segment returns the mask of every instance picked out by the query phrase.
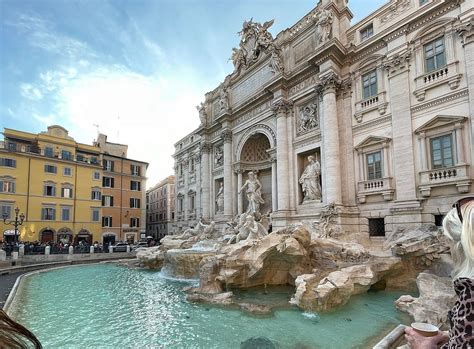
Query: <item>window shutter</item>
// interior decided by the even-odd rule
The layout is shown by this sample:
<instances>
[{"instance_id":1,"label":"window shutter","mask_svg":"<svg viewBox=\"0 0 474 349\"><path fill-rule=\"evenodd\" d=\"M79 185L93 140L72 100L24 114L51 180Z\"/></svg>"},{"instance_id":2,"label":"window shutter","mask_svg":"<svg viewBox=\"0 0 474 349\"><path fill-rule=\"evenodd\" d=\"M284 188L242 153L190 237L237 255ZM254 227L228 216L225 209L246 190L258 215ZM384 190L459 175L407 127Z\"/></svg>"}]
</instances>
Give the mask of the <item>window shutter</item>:
<instances>
[{"instance_id":1,"label":"window shutter","mask_svg":"<svg viewBox=\"0 0 474 349\"><path fill-rule=\"evenodd\" d=\"M110 206L112 206L113 208L114 204L113 202L114 200L113 201L114 197L112 195L110 198Z\"/></svg>"},{"instance_id":2,"label":"window shutter","mask_svg":"<svg viewBox=\"0 0 474 349\"><path fill-rule=\"evenodd\" d=\"M137 208L140 208L140 199L137 199Z\"/></svg>"},{"instance_id":3,"label":"window shutter","mask_svg":"<svg viewBox=\"0 0 474 349\"><path fill-rule=\"evenodd\" d=\"M54 209L52 209L52 220L56 220L55 213L56 215L56 210Z\"/></svg>"},{"instance_id":4,"label":"window shutter","mask_svg":"<svg viewBox=\"0 0 474 349\"><path fill-rule=\"evenodd\" d=\"M129 203L130 208L133 208L133 198L130 198L130 205Z\"/></svg>"},{"instance_id":5,"label":"window shutter","mask_svg":"<svg viewBox=\"0 0 474 349\"><path fill-rule=\"evenodd\" d=\"M102 186L105 187L106 176L105 178L105 175L102 179Z\"/></svg>"},{"instance_id":6,"label":"window shutter","mask_svg":"<svg viewBox=\"0 0 474 349\"><path fill-rule=\"evenodd\" d=\"M139 227L140 226L139 222L139 218L136 218L136 227Z\"/></svg>"},{"instance_id":7,"label":"window shutter","mask_svg":"<svg viewBox=\"0 0 474 349\"><path fill-rule=\"evenodd\" d=\"M104 228L105 224L105 217L102 217L102 225Z\"/></svg>"},{"instance_id":8,"label":"window shutter","mask_svg":"<svg viewBox=\"0 0 474 349\"><path fill-rule=\"evenodd\" d=\"M112 217L109 217L109 226L112 227L113 226L112 221Z\"/></svg>"},{"instance_id":9,"label":"window shutter","mask_svg":"<svg viewBox=\"0 0 474 349\"><path fill-rule=\"evenodd\" d=\"M111 178L111 188L114 188L114 178Z\"/></svg>"},{"instance_id":10,"label":"window shutter","mask_svg":"<svg viewBox=\"0 0 474 349\"><path fill-rule=\"evenodd\" d=\"M4 182L2 181L0 181L0 192L3 192L4 191L3 187L4 189L3 185L4 187Z\"/></svg>"},{"instance_id":11,"label":"window shutter","mask_svg":"<svg viewBox=\"0 0 474 349\"><path fill-rule=\"evenodd\" d=\"M102 206L105 206L105 197L106 196L102 197Z\"/></svg>"},{"instance_id":12,"label":"window shutter","mask_svg":"<svg viewBox=\"0 0 474 349\"><path fill-rule=\"evenodd\" d=\"M92 190L91 193L91 200L95 199L94 198L94 190Z\"/></svg>"},{"instance_id":13,"label":"window shutter","mask_svg":"<svg viewBox=\"0 0 474 349\"><path fill-rule=\"evenodd\" d=\"M111 172L114 172L114 161L111 161Z\"/></svg>"},{"instance_id":14,"label":"window shutter","mask_svg":"<svg viewBox=\"0 0 474 349\"><path fill-rule=\"evenodd\" d=\"M141 182L137 182L138 186L138 191L141 191Z\"/></svg>"}]
</instances>

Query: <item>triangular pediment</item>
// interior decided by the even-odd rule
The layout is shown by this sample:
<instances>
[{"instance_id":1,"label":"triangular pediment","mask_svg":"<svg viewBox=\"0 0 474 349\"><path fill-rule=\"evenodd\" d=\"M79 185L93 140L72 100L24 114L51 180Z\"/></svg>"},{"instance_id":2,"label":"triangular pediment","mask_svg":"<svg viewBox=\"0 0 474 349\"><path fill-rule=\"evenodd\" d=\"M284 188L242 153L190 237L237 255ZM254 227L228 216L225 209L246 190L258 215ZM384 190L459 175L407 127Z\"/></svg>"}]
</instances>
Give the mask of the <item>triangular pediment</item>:
<instances>
[{"instance_id":1,"label":"triangular pediment","mask_svg":"<svg viewBox=\"0 0 474 349\"><path fill-rule=\"evenodd\" d=\"M466 117L461 116L443 115L437 115L427 122L415 130L415 133L419 133L428 131L429 130L443 127L447 125L451 125L455 123L461 123L465 121Z\"/></svg>"},{"instance_id":2,"label":"triangular pediment","mask_svg":"<svg viewBox=\"0 0 474 349\"><path fill-rule=\"evenodd\" d=\"M391 139L386 137L374 136L371 135L366 138L356 146L355 147L356 151L357 150L370 146L378 144L385 143L389 142Z\"/></svg>"}]
</instances>

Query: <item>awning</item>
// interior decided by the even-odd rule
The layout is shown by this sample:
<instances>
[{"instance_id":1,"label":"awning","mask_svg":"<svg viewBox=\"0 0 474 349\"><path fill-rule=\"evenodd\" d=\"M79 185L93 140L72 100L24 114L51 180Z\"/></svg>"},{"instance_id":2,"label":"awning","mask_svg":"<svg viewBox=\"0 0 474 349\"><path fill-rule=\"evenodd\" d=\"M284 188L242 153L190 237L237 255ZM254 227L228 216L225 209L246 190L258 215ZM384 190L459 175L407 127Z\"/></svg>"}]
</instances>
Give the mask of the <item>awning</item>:
<instances>
[{"instance_id":1,"label":"awning","mask_svg":"<svg viewBox=\"0 0 474 349\"><path fill-rule=\"evenodd\" d=\"M11 229L9 230L5 230L3 234L5 235L3 236L14 236L15 234L15 230ZM20 235L20 234L19 230L16 235Z\"/></svg>"}]
</instances>

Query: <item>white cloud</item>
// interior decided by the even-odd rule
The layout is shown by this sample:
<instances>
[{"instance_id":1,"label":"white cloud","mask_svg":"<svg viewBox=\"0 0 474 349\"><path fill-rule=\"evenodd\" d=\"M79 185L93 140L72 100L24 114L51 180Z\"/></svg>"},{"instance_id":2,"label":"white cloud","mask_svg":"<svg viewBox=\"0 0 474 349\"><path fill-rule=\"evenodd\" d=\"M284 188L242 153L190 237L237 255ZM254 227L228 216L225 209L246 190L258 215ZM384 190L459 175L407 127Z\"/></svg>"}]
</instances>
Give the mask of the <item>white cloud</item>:
<instances>
[{"instance_id":1,"label":"white cloud","mask_svg":"<svg viewBox=\"0 0 474 349\"><path fill-rule=\"evenodd\" d=\"M148 185L153 185L160 180L173 173L173 146L175 142L198 126L199 120L195 107L202 98L202 90L194 83L195 79L187 73L180 76L175 73L171 78L163 76L148 77L130 71L123 67L106 68L100 67L85 74L75 73L70 69L62 69L58 71L49 71L40 75L40 83L45 89L54 90L57 103L54 108L55 117L35 115L36 119L45 124L59 123L68 128L72 137L81 142L90 144L97 134L94 124L98 124L101 133L108 134L108 141L129 144L129 157L150 163L147 174L149 178Z\"/></svg>"},{"instance_id":2,"label":"white cloud","mask_svg":"<svg viewBox=\"0 0 474 349\"><path fill-rule=\"evenodd\" d=\"M20 83L20 89L21 95L25 98L33 101L37 101L42 99L43 98L43 94L41 93L39 89L30 84L26 83L22 83L21 85Z\"/></svg>"}]
</instances>

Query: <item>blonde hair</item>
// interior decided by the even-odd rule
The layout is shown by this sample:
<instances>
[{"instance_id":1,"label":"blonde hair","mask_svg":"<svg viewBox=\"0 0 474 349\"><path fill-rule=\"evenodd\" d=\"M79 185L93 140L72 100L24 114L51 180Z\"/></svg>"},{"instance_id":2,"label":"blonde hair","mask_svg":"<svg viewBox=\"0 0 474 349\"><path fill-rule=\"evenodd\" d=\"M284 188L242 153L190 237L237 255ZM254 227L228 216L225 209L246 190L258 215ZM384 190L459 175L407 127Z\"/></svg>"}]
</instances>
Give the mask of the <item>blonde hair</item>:
<instances>
[{"instance_id":1,"label":"blonde hair","mask_svg":"<svg viewBox=\"0 0 474 349\"><path fill-rule=\"evenodd\" d=\"M451 209L447 214L443 221L444 234L453 242L453 246L451 248L451 253L454 263L454 278L464 277L467 278L474 278L474 233L473 229L474 223L474 201L471 201L462 206L461 211L462 212L463 222L460 221L456 208Z\"/></svg>"}]
</instances>

